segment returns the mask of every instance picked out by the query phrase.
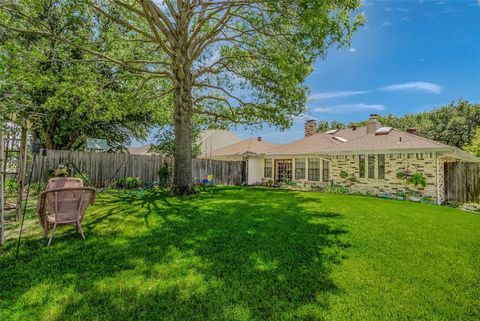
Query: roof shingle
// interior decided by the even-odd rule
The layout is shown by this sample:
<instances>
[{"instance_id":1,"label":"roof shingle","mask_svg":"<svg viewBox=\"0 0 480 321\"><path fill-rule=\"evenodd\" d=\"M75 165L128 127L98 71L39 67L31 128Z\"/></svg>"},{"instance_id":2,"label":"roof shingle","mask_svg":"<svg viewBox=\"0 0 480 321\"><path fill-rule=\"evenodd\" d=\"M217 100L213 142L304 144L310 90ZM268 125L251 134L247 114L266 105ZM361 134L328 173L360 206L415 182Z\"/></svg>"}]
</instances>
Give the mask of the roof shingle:
<instances>
[{"instance_id":1,"label":"roof shingle","mask_svg":"<svg viewBox=\"0 0 480 321\"><path fill-rule=\"evenodd\" d=\"M211 156L235 156L251 154L263 154L268 150L280 145L255 138L250 138L252 139L244 140L239 142L216 150L212 152Z\"/></svg>"}]
</instances>

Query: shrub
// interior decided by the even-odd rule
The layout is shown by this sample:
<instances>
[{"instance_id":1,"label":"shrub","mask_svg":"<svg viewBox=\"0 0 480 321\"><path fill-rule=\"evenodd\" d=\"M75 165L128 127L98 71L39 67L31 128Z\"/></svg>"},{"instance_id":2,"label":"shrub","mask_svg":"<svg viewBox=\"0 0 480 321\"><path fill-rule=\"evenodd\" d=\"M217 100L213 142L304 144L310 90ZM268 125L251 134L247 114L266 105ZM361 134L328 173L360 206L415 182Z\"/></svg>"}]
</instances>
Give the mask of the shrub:
<instances>
[{"instance_id":1,"label":"shrub","mask_svg":"<svg viewBox=\"0 0 480 321\"><path fill-rule=\"evenodd\" d=\"M129 177L125 178L120 178L116 179L115 183L115 187L117 188L126 189L133 189L141 187L144 185L144 182L139 179L140 178L132 177Z\"/></svg>"},{"instance_id":2,"label":"shrub","mask_svg":"<svg viewBox=\"0 0 480 321\"><path fill-rule=\"evenodd\" d=\"M272 178L264 177L262 177L262 185L271 187L272 185L273 187L273 183L274 183Z\"/></svg>"},{"instance_id":3,"label":"shrub","mask_svg":"<svg viewBox=\"0 0 480 321\"><path fill-rule=\"evenodd\" d=\"M54 178L55 177L69 177L70 175L70 173L68 167L63 166L59 166L58 168L53 171Z\"/></svg>"},{"instance_id":4,"label":"shrub","mask_svg":"<svg viewBox=\"0 0 480 321\"><path fill-rule=\"evenodd\" d=\"M17 181L13 179L6 179L4 183L5 188L5 192L6 196L11 196L16 194L19 186Z\"/></svg>"},{"instance_id":5,"label":"shrub","mask_svg":"<svg viewBox=\"0 0 480 321\"><path fill-rule=\"evenodd\" d=\"M435 202L433 198L431 197L422 197L420 202L422 203L429 204L435 204Z\"/></svg>"},{"instance_id":6,"label":"shrub","mask_svg":"<svg viewBox=\"0 0 480 321\"><path fill-rule=\"evenodd\" d=\"M414 185L416 187L420 185L420 186L425 187L427 183L426 184L426 179L423 175L419 173L415 173L407 179L407 183Z\"/></svg>"},{"instance_id":7,"label":"shrub","mask_svg":"<svg viewBox=\"0 0 480 321\"><path fill-rule=\"evenodd\" d=\"M38 194L43 191L46 190L47 186L45 183L32 183L30 186L30 192L33 194Z\"/></svg>"},{"instance_id":8,"label":"shrub","mask_svg":"<svg viewBox=\"0 0 480 321\"><path fill-rule=\"evenodd\" d=\"M442 205L454 208L458 208L461 204L455 201L445 201Z\"/></svg>"},{"instance_id":9,"label":"shrub","mask_svg":"<svg viewBox=\"0 0 480 321\"><path fill-rule=\"evenodd\" d=\"M340 177L345 179L346 178L350 175L345 171L341 171L340 173Z\"/></svg>"},{"instance_id":10,"label":"shrub","mask_svg":"<svg viewBox=\"0 0 480 321\"><path fill-rule=\"evenodd\" d=\"M172 172L168 164L166 163L159 169L158 173L159 177L159 186L162 187L169 187L171 184Z\"/></svg>"},{"instance_id":11,"label":"shrub","mask_svg":"<svg viewBox=\"0 0 480 321\"><path fill-rule=\"evenodd\" d=\"M406 199L407 195L407 193L403 191L397 191L395 194L396 198L398 199L402 199L402 200Z\"/></svg>"},{"instance_id":12,"label":"shrub","mask_svg":"<svg viewBox=\"0 0 480 321\"><path fill-rule=\"evenodd\" d=\"M352 192L347 187L336 185L330 185L332 186L328 186L323 189L323 192L327 193L342 194L349 194Z\"/></svg>"}]
</instances>

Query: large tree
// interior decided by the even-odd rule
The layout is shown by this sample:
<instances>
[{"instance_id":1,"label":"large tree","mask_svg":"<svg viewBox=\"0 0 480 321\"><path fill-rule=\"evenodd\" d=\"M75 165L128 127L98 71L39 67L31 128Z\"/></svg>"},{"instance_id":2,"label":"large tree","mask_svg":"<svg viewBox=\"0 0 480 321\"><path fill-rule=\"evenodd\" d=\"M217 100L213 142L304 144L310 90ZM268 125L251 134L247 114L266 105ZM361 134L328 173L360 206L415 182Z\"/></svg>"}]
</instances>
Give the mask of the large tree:
<instances>
[{"instance_id":1,"label":"large tree","mask_svg":"<svg viewBox=\"0 0 480 321\"><path fill-rule=\"evenodd\" d=\"M98 15L97 24L114 24L122 28L126 42L135 50L134 42L155 44L158 55L164 56L162 60L153 60L139 55L134 59L126 59L124 51L103 50L50 31L42 26L41 19L36 19L28 26L9 25L9 29L23 32L29 30L74 44L92 57L107 60L127 70L145 75L147 81L162 79L168 81L168 85L158 94L159 98L171 99L173 103L172 119L176 141L175 148L174 192L178 194L188 194L192 192L192 121L194 114L207 115L214 122L257 124L268 123L281 128L290 127L293 117L302 114L305 110L307 88L304 84L305 77L312 71L312 65L317 58L324 56L331 45L347 45L354 30L363 22L363 16L355 13L360 4L359 0L159 0L92 0L84 2ZM72 2L64 0L58 3Z\"/></svg>"}]
</instances>

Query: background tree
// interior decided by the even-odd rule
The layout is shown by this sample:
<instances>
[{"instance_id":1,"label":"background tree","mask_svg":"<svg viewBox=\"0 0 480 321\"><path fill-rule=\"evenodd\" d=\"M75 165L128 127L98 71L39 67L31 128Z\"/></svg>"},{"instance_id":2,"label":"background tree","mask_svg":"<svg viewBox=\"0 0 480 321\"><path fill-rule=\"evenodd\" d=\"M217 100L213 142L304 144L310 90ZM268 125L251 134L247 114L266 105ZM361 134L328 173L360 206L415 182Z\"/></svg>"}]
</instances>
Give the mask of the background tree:
<instances>
[{"instance_id":1,"label":"background tree","mask_svg":"<svg viewBox=\"0 0 480 321\"><path fill-rule=\"evenodd\" d=\"M402 130L409 128L416 128L419 135L434 140L453 146L461 148L471 143L476 133L478 127L480 127L480 104L474 104L461 99L457 102L451 102L450 104L436 108L431 111L414 114L408 114L401 116L388 115L378 117L379 121L385 126L390 126ZM366 120L361 122L353 122L348 125L366 126Z\"/></svg>"},{"instance_id":2,"label":"background tree","mask_svg":"<svg viewBox=\"0 0 480 321\"><path fill-rule=\"evenodd\" d=\"M13 32L7 28L0 28L0 43L1 47L0 66L2 77L0 84L0 92L7 92L11 93L10 106L17 107L16 113L23 112L38 115L32 129L35 136L40 136L48 149L76 149L83 148L87 137L105 138L113 149L128 145L132 137L140 139L146 137L148 128L159 120L154 116L161 110L156 101L149 99L157 89L151 84L147 84L140 92L138 76L101 59L89 62L85 52L81 50L74 44L49 37L41 33ZM10 3L3 3L0 19L0 26L11 24L13 18L18 25L29 25L33 18L40 20L43 27L58 37L70 38L76 37L79 41L95 43L99 47L121 50L120 39L115 36L120 33L112 26L102 25L96 28L86 28L94 19L93 14L73 1L22 1L22 9L28 10L29 17L18 13L18 5ZM138 45L137 52L146 51L147 47Z\"/></svg>"},{"instance_id":3,"label":"background tree","mask_svg":"<svg viewBox=\"0 0 480 321\"><path fill-rule=\"evenodd\" d=\"M466 146L465 145L465 150L470 152L475 155L475 156L480 157L480 127L478 127L476 131L476 133L471 142Z\"/></svg>"},{"instance_id":4,"label":"background tree","mask_svg":"<svg viewBox=\"0 0 480 321\"><path fill-rule=\"evenodd\" d=\"M317 132L325 132L329 130L336 129L341 129L346 128L346 124L336 120L334 120L330 122L326 121L320 121L317 126Z\"/></svg>"},{"instance_id":5,"label":"background tree","mask_svg":"<svg viewBox=\"0 0 480 321\"><path fill-rule=\"evenodd\" d=\"M174 157L175 149L175 141L174 128L170 125L166 125L158 129L155 134L154 137L155 142L150 146L150 151L156 153L169 157ZM201 131L200 127L194 124L192 132L192 157L195 158L199 156L201 152L201 146L198 142L200 135Z\"/></svg>"},{"instance_id":6,"label":"background tree","mask_svg":"<svg viewBox=\"0 0 480 321\"><path fill-rule=\"evenodd\" d=\"M164 79L168 81L167 87L158 93L159 97L170 97L173 102L173 121L175 137L175 150L174 191L178 194L188 194L192 192L192 171L191 167L193 114L208 115L213 123L222 120L230 123L261 124L265 122L281 128L291 126L293 116L297 116L305 111L306 95L305 78L312 70L312 66L316 59L323 56L332 45L347 45L354 30L363 22L363 16L353 14L360 5L360 0L208 0L165 0L160 2L151 0L91 0L83 2L99 15L93 20L101 26L115 24L128 41L123 43L136 52L132 42L152 44L163 59L152 60L139 53L135 59L125 58L126 51L111 50L79 41L77 37L57 34L44 26L42 17L35 17L28 26L28 30L47 35L53 39L74 44L91 57L103 59L146 77L146 81ZM10 30L25 31L25 25L17 25L13 19L6 25ZM57 2L59 6L75 2L66 0ZM18 12L23 15L30 15L20 6Z\"/></svg>"}]
</instances>

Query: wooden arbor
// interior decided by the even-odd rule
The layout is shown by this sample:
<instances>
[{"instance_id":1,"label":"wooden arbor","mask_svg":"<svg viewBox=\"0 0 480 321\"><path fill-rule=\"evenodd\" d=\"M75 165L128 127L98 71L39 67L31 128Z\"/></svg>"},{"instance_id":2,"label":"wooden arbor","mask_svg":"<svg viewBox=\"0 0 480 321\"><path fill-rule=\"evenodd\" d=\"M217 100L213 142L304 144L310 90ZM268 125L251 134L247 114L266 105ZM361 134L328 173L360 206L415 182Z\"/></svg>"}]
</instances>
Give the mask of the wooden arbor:
<instances>
[{"instance_id":1,"label":"wooden arbor","mask_svg":"<svg viewBox=\"0 0 480 321\"><path fill-rule=\"evenodd\" d=\"M9 115L8 119L0 118L0 244L3 244L5 232L5 180L7 176L13 176L17 178L18 185L15 209L15 219L19 221L23 204L23 198L27 168L27 146L28 132L31 126L31 120L24 118L20 118L15 115Z\"/></svg>"}]
</instances>

